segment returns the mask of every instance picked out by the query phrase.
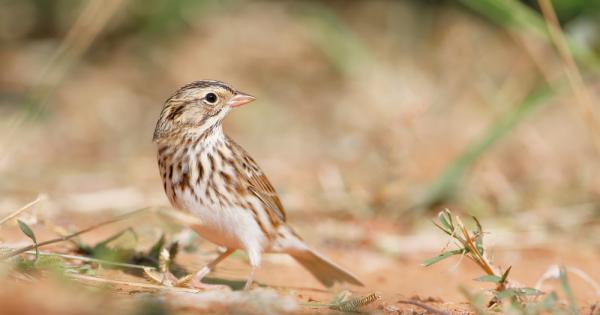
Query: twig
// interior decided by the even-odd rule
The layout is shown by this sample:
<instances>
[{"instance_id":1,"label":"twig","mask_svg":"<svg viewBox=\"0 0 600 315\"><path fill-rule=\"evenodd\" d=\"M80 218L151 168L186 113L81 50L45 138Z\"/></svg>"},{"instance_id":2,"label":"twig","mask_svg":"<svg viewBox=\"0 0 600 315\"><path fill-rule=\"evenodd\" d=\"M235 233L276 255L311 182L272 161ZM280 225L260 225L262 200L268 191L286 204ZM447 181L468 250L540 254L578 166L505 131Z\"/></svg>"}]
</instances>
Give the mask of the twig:
<instances>
[{"instance_id":1,"label":"twig","mask_svg":"<svg viewBox=\"0 0 600 315\"><path fill-rule=\"evenodd\" d=\"M16 210L11 213L0 220L0 225L1 225L10 220L14 218L24 211L43 200L46 199L46 195L39 195L36 199L25 205L19 209Z\"/></svg>"},{"instance_id":2,"label":"twig","mask_svg":"<svg viewBox=\"0 0 600 315\"><path fill-rule=\"evenodd\" d=\"M37 248L48 245L65 241L69 240L80 235L96 229L103 226L120 221L138 213L151 209L151 207L148 207L140 209L134 211L117 216L115 218L96 224L84 229L66 236L60 237L24 247L13 252L0 256L0 259L7 259Z\"/></svg>"},{"instance_id":3,"label":"twig","mask_svg":"<svg viewBox=\"0 0 600 315\"><path fill-rule=\"evenodd\" d=\"M155 270L156 268L151 266L147 266L116 262L99 259L90 257L75 255L63 254L48 252L39 252L39 255L44 256L54 256L63 258L68 259L84 261L89 262L98 262L96 263L111 265L123 267L141 269L150 269ZM35 251L28 251L24 253L31 254L35 254Z\"/></svg>"},{"instance_id":4,"label":"twig","mask_svg":"<svg viewBox=\"0 0 600 315\"><path fill-rule=\"evenodd\" d=\"M113 16L123 4L124 0L95 0L93 1L88 1L81 11L60 45L51 56L47 65L42 71L37 83L33 88L31 95L32 99L36 102L38 107L42 107L46 105L47 100L64 78L71 66L77 62L91 46L94 41L106 27Z\"/></svg>"},{"instance_id":5,"label":"twig","mask_svg":"<svg viewBox=\"0 0 600 315\"><path fill-rule=\"evenodd\" d=\"M167 290L179 292L195 293L199 293L203 291L194 289L186 288L173 287L158 285L136 282L132 282L119 280L114 280L102 278L71 273L67 273L68 277L80 280L87 281L104 283L130 286L149 289L163 290Z\"/></svg>"},{"instance_id":6,"label":"twig","mask_svg":"<svg viewBox=\"0 0 600 315\"><path fill-rule=\"evenodd\" d=\"M449 315L449 313L448 312L436 309L425 304L420 302L408 300L400 300L396 302L402 304L407 304L417 306L421 308L422 308L428 312L433 314L444 315Z\"/></svg>"},{"instance_id":7,"label":"twig","mask_svg":"<svg viewBox=\"0 0 600 315\"><path fill-rule=\"evenodd\" d=\"M582 110L581 114L591 131L593 142L598 153L600 153L600 119L597 112L594 107L591 95L585 86L584 81L580 72L569 49L568 44L561 29L559 22L552 4L549 0L538 0L539 5L547 25L551 41L553 42L563 62L563 68L576 99Z\"/></svg>"}]
</instances>

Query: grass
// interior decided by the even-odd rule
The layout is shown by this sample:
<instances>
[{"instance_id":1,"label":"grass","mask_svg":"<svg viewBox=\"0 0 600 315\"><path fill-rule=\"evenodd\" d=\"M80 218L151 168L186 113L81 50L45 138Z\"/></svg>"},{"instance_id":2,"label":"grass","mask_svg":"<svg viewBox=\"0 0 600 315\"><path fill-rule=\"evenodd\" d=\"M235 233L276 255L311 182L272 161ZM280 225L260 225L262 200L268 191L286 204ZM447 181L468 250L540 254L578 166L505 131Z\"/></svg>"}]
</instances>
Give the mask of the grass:
<instances>
[{"instance_id":1,"label":"grass","mask_svg":"<svg viewBox=\"0 0 600 315\"><path fill-rule=\"evenodd\" d=\"M469 167L470 167L497 142L509 133L532 113L537 109L549 103L550 98L556 93L554 88L548 86L544 86L533 91L519 104L497 119L480 138L471 144L457 157L451 162L432 184L430 184L422 199L415 204L413 208L421 211L433 208L438 205L452 200L459 186L461 181Z\"/></svg>"},{"instance_id":2,"label":"grass","mask_svg":"<svg viewBox=\"0 0 600 315\"><path fill-rule=\"evenodd\" d=\"M478 292L474 293L465 288L461 289L463 293L470 303L475 312L479 314L491 314L498 313L520 315L553 314L581 314L575 295L568 278L568 269L563 266L558 267L555 276L545 276L545 278L556 277L560 282L560 289L566 299L566 303L560 303L557 291L543 292L536 288L525 286L509 277L512 266L503 271L493 265L487 255L488 250L484 244L485 231L477 219L473 217L476 229L470 232L458 216L454 216L448 209L439 212L437 222L432 222L436 227L446 234L457 248L453 250L446 250L439 255L422 262L424 266L429 266L454 256L465 256L473 262L485 273L476 279L476 281L493 283L494 287L491 291ZM592 283L594 288L598 285Z\"/></svg>"},{"instance_id":3,"label":"grass","mask_svg":"<svg viewBox=\"0 0 600 315\"><path fill-rule=\"evenodd\" d=\"M546 21L543 16L521 2L514 0L460 0L464 6L506 29L510 31L524 31L529 32L534 35L549 43L552 42L551 35L548 30ZM577 44L575 40L567 36L565 39L567 48L573 55L576 60L595 72L600 71L600 61L594 51L588 47Z\"/></svg>"},{"instance_id":4,"label":"grass","mask_svg":"<svg viewBox=\"0 0 600 315\"><path fill-rule=\"evenodd\" d=\"M553 8L548 0L540 0L543 15L539 14L518 1L512 0L461 0L462 4L512 32L526 31L535 35L557 48L558 53L562 59L565 70L565 76L576 97L580 114L594 140L597 154L600 154L600 117L592 104L594 100L587 88L575 61L576 59L586 70L596 72L600 71L600 63L595 53L586 48L576 44L574 40L562 32L559 25ZM555 95L554 89L564 86L562 82L547 82L541 86L534 88L522 102L514 106L505 114L500 116L481 136L466 147L463 152L454 159L428 187L423 197L409 209L415 209L420 211L432 209L437 205L452 201L465 174L470 167L495 144L525 120L534 109L550 103L551 97Z\"/></svg>"}]
</instances>

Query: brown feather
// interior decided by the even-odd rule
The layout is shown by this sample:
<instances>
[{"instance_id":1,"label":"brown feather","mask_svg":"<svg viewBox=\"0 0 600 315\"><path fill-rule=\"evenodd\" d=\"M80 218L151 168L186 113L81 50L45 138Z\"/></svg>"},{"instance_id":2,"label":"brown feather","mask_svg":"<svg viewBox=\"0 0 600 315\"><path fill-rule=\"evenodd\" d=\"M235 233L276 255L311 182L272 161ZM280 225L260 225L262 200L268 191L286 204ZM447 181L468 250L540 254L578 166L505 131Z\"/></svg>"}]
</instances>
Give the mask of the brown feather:
<instances>
[{"instance_id":1,"label":"brown feather","mask_svg":"<svg viewBox=\"0 0 600 315\"><path fill-rule=\"evenodd\" d=\"M230 143L230 148L236 157L235 161L244 161L244 162L241 168L245 171L240 173L244 178L248 186L248 190L252 193L264 203L270 218L273 214L282 222L286 222L287 219L284 208L275 189L258 165L243 148L234 141L228 137L226 137L228 145Z\"/></svg>"},{"instance_id":2,"label":"brown feather","mask_svg":"<svg viewBox=\"0 0 600 315\"><path fill-rule=\"evenodd\" d=\"M304 267L324 285L327 287L331 287L337 282L342 283L346 282L361 286L365 285L352 274L320 254L310 249L303 251L289 253L293 258Z\"/></svg>"}]
</instances>

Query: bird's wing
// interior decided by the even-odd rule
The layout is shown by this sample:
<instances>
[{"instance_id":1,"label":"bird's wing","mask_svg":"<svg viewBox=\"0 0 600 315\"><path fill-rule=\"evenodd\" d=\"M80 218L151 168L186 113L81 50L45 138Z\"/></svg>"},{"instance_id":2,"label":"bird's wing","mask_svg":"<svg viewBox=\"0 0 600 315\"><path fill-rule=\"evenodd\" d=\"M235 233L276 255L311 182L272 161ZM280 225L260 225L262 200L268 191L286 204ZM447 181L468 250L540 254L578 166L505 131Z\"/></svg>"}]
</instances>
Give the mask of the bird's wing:
<instances>
[{"instance_id":1,"label":"bird's wing","mask_svg":"<svg viewBox=\"0 0 600 315\"><path fill-rule=\"evenodd\" d=\"M242 170L241 174L244 178L247 185L247 189L264 203L270 215L274 215L281 221L286 222L286 216L285 211L276 191L264 173L257 164L243 148L232 140L228 139L231 144L231 148L236 158L235 158Z\"/></svg>"}]
</instances>

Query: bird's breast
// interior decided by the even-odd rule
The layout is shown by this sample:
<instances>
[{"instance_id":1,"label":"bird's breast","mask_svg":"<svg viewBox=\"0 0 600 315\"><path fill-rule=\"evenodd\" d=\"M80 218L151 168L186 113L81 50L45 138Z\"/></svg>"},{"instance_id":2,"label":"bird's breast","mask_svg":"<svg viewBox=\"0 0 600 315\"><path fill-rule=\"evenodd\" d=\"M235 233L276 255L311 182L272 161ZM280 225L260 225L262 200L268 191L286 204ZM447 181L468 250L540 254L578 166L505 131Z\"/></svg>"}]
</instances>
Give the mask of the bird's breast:
<instances>
[{"instance_id":1,"label":"bird's breast","mask_svg":"<svg viewBox=\"0 0 600 315\"><path fill-rule=\"evenodd\" d=\"M202 220L203 224L196 229L199 234L210 241L220 245L232 248L244 248L244 242L251 240L254 243L263 244L265 240L263 228L257 223L256 216L261 214L253 213L250 209L258 209L261 205L257 198L240 189L240 177L233 162L232 153L223 142L216 140L203 145L194 145L184 148L172 149L159 149L159 168L167 196L174 207L193 214Z\"/></svg>"}]
</instances>

